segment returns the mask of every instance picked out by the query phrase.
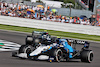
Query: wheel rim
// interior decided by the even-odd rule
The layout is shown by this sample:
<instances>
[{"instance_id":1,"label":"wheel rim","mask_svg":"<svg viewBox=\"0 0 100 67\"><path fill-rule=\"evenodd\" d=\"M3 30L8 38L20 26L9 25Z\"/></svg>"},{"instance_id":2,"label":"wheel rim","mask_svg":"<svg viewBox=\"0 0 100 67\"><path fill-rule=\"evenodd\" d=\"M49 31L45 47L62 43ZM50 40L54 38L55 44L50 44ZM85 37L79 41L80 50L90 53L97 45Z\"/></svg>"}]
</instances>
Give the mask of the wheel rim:
<instances>
[{"instance_id":1,"label":"wheel rim","mask_svg":"<svg viewBox=\"0 0 100 67\"><path fill-rule=\"evenodd\" d=\"M94 60L93 59L93 53L91 53L90 56L90 61Z\"/></svg>"},{"instance_id":2,"label":"wheel rim","mask_svg":"<svg viewBox=\"0 0 100 67\"><path fill-rule=\"evenodd\" d=\"M88 58L88 62L91 63L93 59L93 51L90 51L89 54Z\"/></svg>"},{"instance_id":3,"label":"wheel rim","mask_svg":"<svg viewBox=\"0 0 100 67\"><path fill-rule=\"evenodd\" d=\"M28 48L26 51L28 59L30 57L29 54L31 53L31 49Z\"/></svg>"},{"instance_id":4,"label":"wheel rim","mask_svg":"<svg viewBox=\"0 0 100 67\"><path fill-rule=\"evenodd\" d=\"M61 52L58 52L57 57L58 57L58 61L62 60L61 59Z\"/></svg>"},{"instance_id":5,"label":"wheel rim","mask_svg":"<svg viewBox=\"0 0 100 67\"><path fill-rule=\"evenodd\" d=\"M28 55L31 51L32 50L28 48L26 51L26 52Z\"/></svg>"},{"instance_id":6,"label":"wheel rim","mask_svg":"<svg viewBox=\"0 0 100 67\"><path fill-rule=\"evenodd\" d=\"M58 50L56 55L56 59L59 63L61 61L62 57L62 51L60 50Z\"/></svg>"}]
</instances>

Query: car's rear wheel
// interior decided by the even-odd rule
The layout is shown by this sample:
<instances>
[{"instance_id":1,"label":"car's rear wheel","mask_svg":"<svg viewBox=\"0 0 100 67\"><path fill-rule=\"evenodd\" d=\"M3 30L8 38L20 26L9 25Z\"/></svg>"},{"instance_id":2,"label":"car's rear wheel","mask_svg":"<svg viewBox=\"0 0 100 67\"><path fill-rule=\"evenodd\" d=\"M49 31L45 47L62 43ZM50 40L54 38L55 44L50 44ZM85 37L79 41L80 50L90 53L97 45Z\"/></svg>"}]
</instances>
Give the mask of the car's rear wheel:
<instances>
[{"instance_id":1,"label":"car's rear wheel","mask_svg":"<svg viewBox=\"0 0 100 67\"><path fill-rule=\"evenodd\" d=\"M91 50L85 50L81 52L81 60L82 62L86 62L91 63L93 60L93 51Z\"/></svg>"},{"instance_id":2,"label":"car's rear wheel","mask_svg":"<svg viewBox=\"0 0 100 67\"><path fill-rule=\"evenodd\" d=\"M26 39L26 45L32 45L33 43L33 37L31 36L27 36Z\"/></svg>"}]
</instances>

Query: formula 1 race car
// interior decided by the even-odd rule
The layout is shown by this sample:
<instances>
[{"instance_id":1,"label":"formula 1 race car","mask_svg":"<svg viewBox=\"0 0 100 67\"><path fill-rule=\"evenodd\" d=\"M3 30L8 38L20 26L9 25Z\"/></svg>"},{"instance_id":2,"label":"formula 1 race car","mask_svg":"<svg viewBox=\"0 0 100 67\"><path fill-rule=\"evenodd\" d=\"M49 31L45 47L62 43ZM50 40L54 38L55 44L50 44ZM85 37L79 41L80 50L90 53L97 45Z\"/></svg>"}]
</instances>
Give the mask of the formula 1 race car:
<instances>
[{"instance_id":1,"label":"formula 1 race car","mask_svg":"<svg viewBox=\"0 0 100 67\"><path fill-rule=\"evenodd\" d=\"M67 39L55 38L57 37L53 38L52 37L48 35L49 34L45 32L45 35L44 32L41 32L41 35L37 36L32 35L31 37L27 37L26 40L26 45L22 45L19 50L20 51L14 52L12 54L13 57L18 57L24 59L26 58L34 60L49 60L51 63L51 61L55 61L59 62L67 60L65 61L67 61L71 59L81 59L82 62L90 62L88 63L92 62L93 58L93 51L89 49L89 42L85 41L75 40L71 39ZM76 47L77 45L82 46L83 44L83 47L79 50L78 51ZM36 33L38 32L33 32Z\"/></svg>"}]
</instances>

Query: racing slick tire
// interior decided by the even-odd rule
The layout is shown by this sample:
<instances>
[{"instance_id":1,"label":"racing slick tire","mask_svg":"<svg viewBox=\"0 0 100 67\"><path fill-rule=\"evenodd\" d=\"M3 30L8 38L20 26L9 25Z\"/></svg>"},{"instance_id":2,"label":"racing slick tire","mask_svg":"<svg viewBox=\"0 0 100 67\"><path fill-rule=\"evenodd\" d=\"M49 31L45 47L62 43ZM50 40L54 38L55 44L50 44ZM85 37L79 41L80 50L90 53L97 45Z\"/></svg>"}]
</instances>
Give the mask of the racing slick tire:
<instances>
[{"instance_id":1,"label":"racing slick tire","mask_svg":"<svg viewBox=\"0 0 100 67\"><path fill-rule=\"evenodd\" d=\"M33 37L31 36L27 36L26 39L26 45L32 45L33 43Z\"/></svg>"},{"instance_id":2,"label":"racing slick tire","mask_svg":"<svg viewBox=\"0 0 100 67\"><path fill-rule=\"evenodd\" d=\"M22 53L26 53L28 58L29 58L29 54L35 49L33 46L29 45L22 45L19 50L19 54ZM25 59L23 58L21 57L21 59Z\"/></svg>"},{"instance_id":3,"label":"racing slick tire","mask_svg":"<svg viewBox=\"0 0 100 67\"><path fill-rule=\"evenodd\" d=\"M85 50L81 52L81 60L82 62L86 62L91 63L93 60L93 51L91 50Z\"/></svg>"},{"instance_id":4,"label":"racing slick tire","mask_svg":"<svg viewBox=\"0 0 100 67\"><path fill-rule=\"evenodd\" d=\"M19 50L19 53L28 53L27 50L29 49L33 50L34 47L30 45L22 45Z\"/></svg>"},{"instance_id":5,"label":"racing slick tire","mask_svg":"<svg viewBox=\"0 0 100 67\"><path fill-rule=\"evenodd\" d=\"M28 45L22 45L19 49L18 53L21 54L19 53L24 53L25 47Z\"/></svg>"},{"instance_id":6,"label":"racing slick tire","mask_svg":"<svg viewBox=\"0 0 100 67\"><path fill-rule=\"evenodd\" d=\"M49 54L50 57L54 57L54 61L60 62L61 60L62 62L63 54L63 53L61 49L55 49L57 48L53 49L52 49Z\"/></svg>"}]
</instances>

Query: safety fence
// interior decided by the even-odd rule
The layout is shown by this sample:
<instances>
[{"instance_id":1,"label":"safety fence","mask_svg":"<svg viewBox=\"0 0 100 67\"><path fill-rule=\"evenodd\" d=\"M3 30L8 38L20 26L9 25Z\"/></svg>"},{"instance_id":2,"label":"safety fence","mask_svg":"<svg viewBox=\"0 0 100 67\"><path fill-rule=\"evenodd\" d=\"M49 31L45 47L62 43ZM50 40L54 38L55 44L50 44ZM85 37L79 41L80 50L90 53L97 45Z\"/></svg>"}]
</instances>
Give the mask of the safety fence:
<instances>
[{"instance_id":1,"label":"safety fence","mask_svg":"<svg viewBox=\"0 0 100 67\"><path fill-rule=\"evenodd\" d=\"M14 17L4 16L0 16L0 24L8 25L19 26L24 27L37 28L41 29L54 30L59 31L70 32L79 33L93 35L100 35L100 30L99 32L100 28L100 27L86 25L72 24L66 23L56 22L46 21L31 19L22 18Z\"/></svg>"}]
</instances>

